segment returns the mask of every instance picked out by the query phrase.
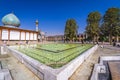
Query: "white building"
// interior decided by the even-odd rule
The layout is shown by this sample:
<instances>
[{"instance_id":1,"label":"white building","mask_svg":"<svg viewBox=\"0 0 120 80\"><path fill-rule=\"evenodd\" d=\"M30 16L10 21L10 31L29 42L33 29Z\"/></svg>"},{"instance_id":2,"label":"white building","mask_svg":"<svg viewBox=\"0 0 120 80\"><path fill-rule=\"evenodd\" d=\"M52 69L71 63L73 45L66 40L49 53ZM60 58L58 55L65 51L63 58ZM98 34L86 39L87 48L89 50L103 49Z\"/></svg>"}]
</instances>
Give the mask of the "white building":
<instances>
[{"instance_id":1,"label":"white building","mask_svg":"<svg viewBox=\"0 0 120 80\"><path fill-rule=\"evenodd\" d=\"M31 42L32 43L39 41L38 40L38 31L29 30L21 29L19 28L20 24L20 22L18 18L12 13L5 15L2 19L3 26L0 26L0 44L4 44L2 43L7 42L7 44L18 44L20 42L25 43L27 41Z\"/></svg>"}]
</instances>

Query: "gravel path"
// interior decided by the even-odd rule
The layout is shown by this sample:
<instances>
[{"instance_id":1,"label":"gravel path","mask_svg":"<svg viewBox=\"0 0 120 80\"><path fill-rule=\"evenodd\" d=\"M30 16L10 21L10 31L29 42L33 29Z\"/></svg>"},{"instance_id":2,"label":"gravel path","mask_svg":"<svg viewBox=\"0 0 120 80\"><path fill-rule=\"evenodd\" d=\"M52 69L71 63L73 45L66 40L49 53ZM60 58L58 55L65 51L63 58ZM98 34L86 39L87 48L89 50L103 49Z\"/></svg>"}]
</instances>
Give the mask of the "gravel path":
<instances>
[{"instance_id":1,"label":"gravel path","mask_svg":"<svg viewBox=\"0 0 120 80\"><path fill-rule=\"evenodd\" d=\"M76 71L70 78L69 80L89 80L91 75L94 64L98 63L99 57L101 56L105 56L110 55L108 56L113 55L120 55L120 48L109 46L111 45L105 45L104 48L99 47L97 51L86 60Z\"/></svg>"}]
</instances>

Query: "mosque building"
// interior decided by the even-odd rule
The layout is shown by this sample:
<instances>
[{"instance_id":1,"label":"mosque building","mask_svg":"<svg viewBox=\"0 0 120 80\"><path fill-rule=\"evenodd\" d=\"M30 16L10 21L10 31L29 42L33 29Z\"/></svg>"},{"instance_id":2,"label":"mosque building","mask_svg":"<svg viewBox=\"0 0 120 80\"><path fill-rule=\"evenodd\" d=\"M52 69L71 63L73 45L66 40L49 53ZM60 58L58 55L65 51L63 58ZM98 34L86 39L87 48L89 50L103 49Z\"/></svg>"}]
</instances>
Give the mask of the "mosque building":
<instances>
[{"instance_id":1,"label":"mosque building","mask_svg":"<svg viewBox=\"0 0 120 80\"><path fill-rule=\"evenodd\" d=\"M32 30L28 30L19 28L20 24L20 20L12 13L5 15L2 19L3 26L0 26L0 44L3 44L5 42L8 44L13 44L26 43L24 42L29 41L31 43L36 43L38 40L38 21L36 24L36 28L37 30L36 31Z\"/></svg>"}]
</instances>

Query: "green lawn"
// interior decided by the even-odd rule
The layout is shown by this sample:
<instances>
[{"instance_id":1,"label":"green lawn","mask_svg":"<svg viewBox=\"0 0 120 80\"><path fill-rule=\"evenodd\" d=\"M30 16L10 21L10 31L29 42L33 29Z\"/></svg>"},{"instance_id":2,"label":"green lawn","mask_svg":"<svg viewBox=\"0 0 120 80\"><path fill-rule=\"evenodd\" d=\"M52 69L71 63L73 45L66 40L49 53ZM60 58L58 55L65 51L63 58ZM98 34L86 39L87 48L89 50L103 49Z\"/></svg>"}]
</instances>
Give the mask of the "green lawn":
<instances>
[{"instance_id":1,"label":"green lawn","mask_svg":"<svg viewBox=\"0 0 120 80\"><path fill-rule=\"evenodd\" d=\"M38 46L33 48L32 47L26 48L17 48L17 50L33 58L41 62L42 63L43 63L54 68L57 68L62 66L66 64L70 61L72 60L88 49L92 47L94 45L88 44L83 45L79 44L44 44L40 45L36 45Z\"/></svg>"}]
</instances>

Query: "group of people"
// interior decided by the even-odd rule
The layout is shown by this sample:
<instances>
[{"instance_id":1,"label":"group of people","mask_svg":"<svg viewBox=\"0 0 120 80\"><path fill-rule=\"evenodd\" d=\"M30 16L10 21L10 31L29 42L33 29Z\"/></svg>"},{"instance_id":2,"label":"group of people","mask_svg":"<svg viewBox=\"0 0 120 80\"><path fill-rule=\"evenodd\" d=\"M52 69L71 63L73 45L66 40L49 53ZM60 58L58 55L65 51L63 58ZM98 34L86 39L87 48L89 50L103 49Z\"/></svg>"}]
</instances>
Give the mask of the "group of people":
<instances>
[{"instance_id":1,"label":"group of people","mask_svg":"<svg viewBox=\"0 0 120 80\"><path fill-rule=\"evenodd\" d=\"M7 45L7 41L5 39L3 42L3 45ZM29 44L29 43L28 39L25 43L25 44ZM21 45L24 43L21 41L18 43ZM17 42L16 44L18 44Z\"/></svg>"},{"instance_id":2,"label":"group of people","mask_svg":"<svg viewBox=\"0 0 120 80\"><path fill-rule=\"evenodd\" d=\"M113 46L115 46L120 47L120 43L117 43L114 39L113 42Z\"/></svg>"}]
</instances>

